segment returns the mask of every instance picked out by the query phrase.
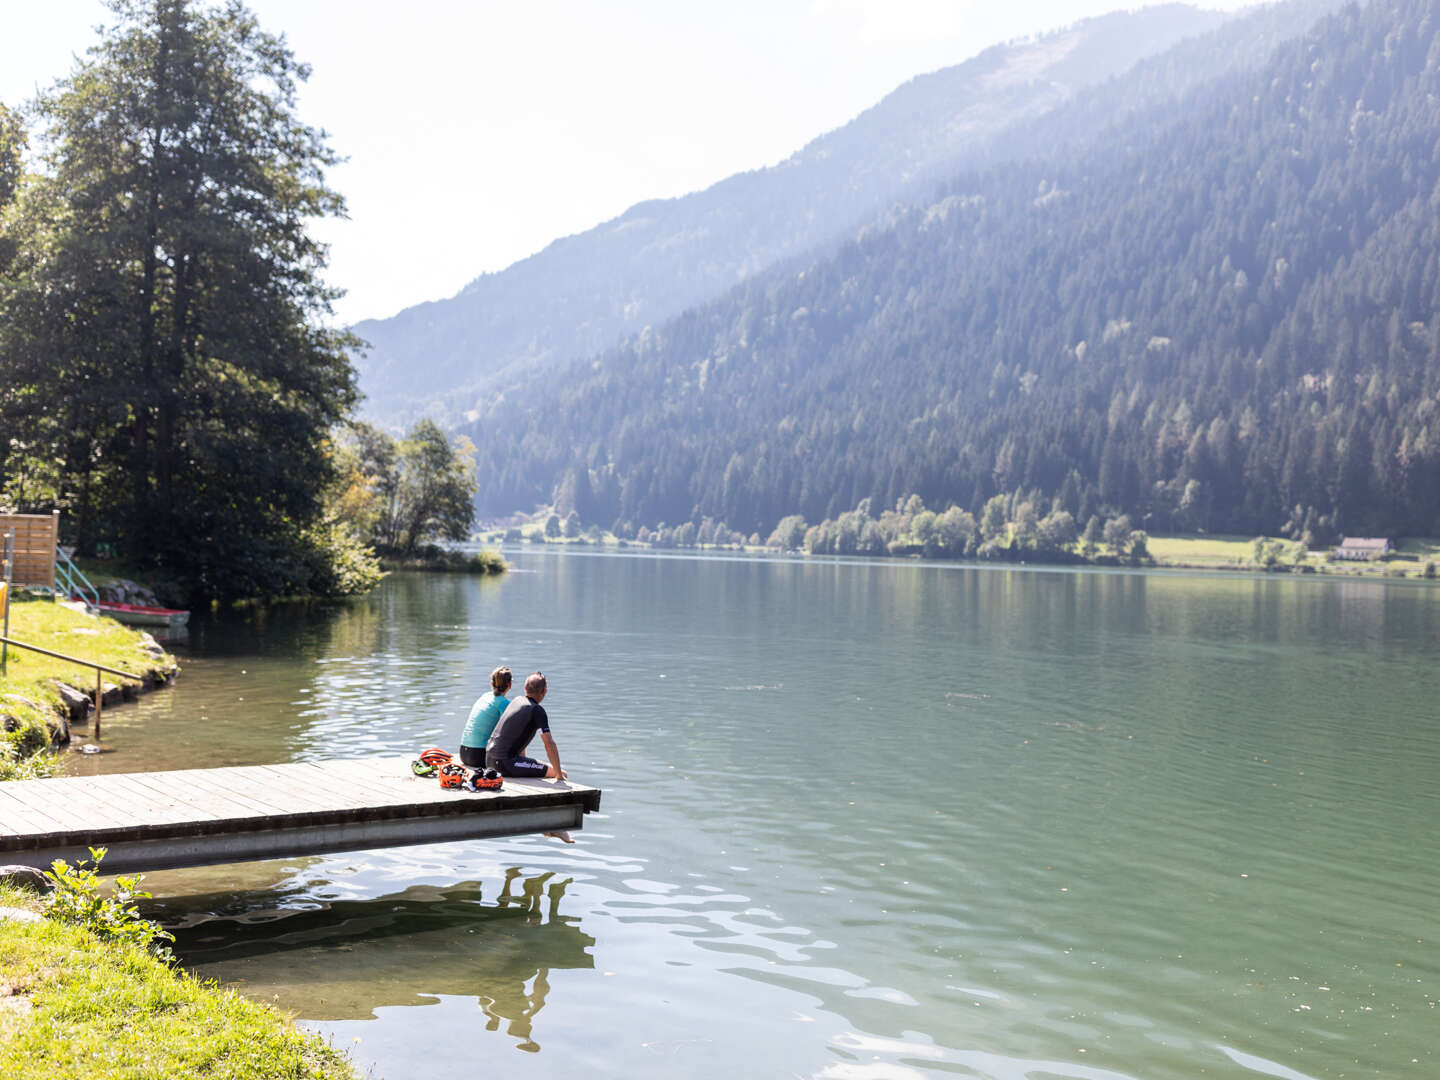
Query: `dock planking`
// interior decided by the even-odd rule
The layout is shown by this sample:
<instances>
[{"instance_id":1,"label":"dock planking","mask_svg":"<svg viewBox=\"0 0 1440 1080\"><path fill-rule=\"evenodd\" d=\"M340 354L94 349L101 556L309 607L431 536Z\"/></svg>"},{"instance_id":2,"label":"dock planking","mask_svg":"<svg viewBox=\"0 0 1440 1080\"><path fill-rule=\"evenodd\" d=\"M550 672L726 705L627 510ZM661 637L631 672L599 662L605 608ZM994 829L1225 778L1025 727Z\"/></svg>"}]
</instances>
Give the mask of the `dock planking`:
<instances>
[{"instance_id":1,"label":"dock planking","mask_svg":"<svg viewBox=\"0 0 1440 1080\"><path fill-rule=\"evenodd\" d=\"M0 861L47 869L56 857L73 862L87 858L91 847L106 847L105 872L125 873L363 849L580 829L585 814L599 809L601 791L583 784L506 778L502 791L474 793L441 789L436 779L414 777L408 758L383 758L214 768L17 781L0 784Z\"/></svg>"}]
</instances>

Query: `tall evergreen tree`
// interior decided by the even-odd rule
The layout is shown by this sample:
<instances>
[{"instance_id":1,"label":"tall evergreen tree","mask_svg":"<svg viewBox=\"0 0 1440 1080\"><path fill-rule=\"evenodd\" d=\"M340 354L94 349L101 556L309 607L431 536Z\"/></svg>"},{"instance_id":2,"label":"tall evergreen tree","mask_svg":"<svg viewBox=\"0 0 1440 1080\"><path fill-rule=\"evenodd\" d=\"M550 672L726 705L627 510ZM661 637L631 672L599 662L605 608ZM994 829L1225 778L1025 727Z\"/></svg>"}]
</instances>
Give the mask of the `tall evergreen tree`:
<instances>
[{"instance_id":1,"label":"tall evergreen tree","mask_svg":"<svg viewBox=\"0 0 1440 1080\"><path fill-rule=\"evenodd\" d=\"M3 360L12 379L39 392L7 406L49 442L34 451L64 462L65 488L57 494L82 517L82 545L105 534L136 562L166 565L212 596L304 588L315 553L307 539L328 474L323 434L352 408L356 396L346 354L352 339L323 326L335 293L321 281L327 251L307 231L311 219L343 213L342 199L324 183L324 170L337 161L323 134L296 116L297 89L310 71L237 0L213 7L194 0L108 0L115 21L69 75L38 100L44 170L20 197L35 226L5 306L24 331L8 336Z\"/></svg>"}]
</instances>

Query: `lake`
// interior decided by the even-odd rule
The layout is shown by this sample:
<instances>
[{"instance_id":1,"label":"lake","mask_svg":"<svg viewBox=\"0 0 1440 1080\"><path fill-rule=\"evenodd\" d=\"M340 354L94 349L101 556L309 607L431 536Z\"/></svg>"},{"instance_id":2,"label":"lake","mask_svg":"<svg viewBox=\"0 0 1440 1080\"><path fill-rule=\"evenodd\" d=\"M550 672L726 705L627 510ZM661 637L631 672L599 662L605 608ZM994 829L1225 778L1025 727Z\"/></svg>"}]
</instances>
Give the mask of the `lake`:
<instances>
[{"instance_id":1,"label":"lake","mask_svg":"<svg viewBox=\"0 0 1440 1080\"><path fill-rule=\"evenodd\" d=\"M172 927L184 965L290 1011L387 1080L499 1067L507 1077L643 1076L1140 1080L1201 1077L1434 1077L1440 1013L1435 822L1440 814L1440 590L1417 583L922 564L557 552L523 547L504 579L398 574L361 601L196 620L176 687L106 714L106 755L69 758L72 773L264 763L450 748L494 665L547 672L552 728L571 776L605 791L574 846L538 838L439 845L152 874L150 913Z\"/></svg>"}]
</instances>

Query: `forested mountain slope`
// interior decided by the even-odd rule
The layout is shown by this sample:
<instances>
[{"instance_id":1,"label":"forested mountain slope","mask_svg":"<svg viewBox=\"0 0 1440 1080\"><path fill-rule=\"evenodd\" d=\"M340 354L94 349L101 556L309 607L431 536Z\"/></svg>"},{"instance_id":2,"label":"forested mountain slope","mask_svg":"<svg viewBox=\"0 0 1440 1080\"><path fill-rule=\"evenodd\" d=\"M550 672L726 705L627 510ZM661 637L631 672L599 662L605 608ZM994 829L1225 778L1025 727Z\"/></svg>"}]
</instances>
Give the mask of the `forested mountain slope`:
<instances>
[{"instance_id":1,"label":"forested mountain slope","mask_svg":"<svg viewBox=\"0 0 1440 1080\"><path fill-rule=\"evenodd\" d=\"M454 419L492 398L499 378L609 348L627 335L722 293L753 273L843 234L955 171L962 157L1019 122L1054 109L1084 87L1100 84L1180 40L1218 26L1225 16L1177 4L1095 18L1038 39L991 48L968 62L911 80L848 125L818 138L780 165L738 175L683 198L645 202L593 230L556 241L542 251L498 273L480 276L453 298L412 307L389 319L365 321L354 329L373 346L355 360L370 415L383 419L403 418L422 408ZM1257 37L1255 33L1167 74L1181 81L1234 62ZM1316 0L1281 6L1282 10L1315 7Z\"/></svg>"},{"instance_id":2,"label":"forested mountain slope","mask_svg":"<svg viewBox=\"0 0 1440 1080\"><path fill-rule=\"evenodd\" d=\"M764 275L599 359L538 380L475 424L487 509L525 507L562 491L587 520L670 524L707 515L744 531L766 530L787 513L829 518L868 497L881 506L916 492L933 508L954 503L976 511L993 493L1023 491L1056 498L1082 521L1095 511L1131 513L1145 528L1272 532L1293 516L1315 528L1367 533L1435 533L1440 526L1440 5L1436 0L1377 0L1343 9L1279 49L1261 70L1198 88L1162 117L1138 112L1078 149L1037 164L1009 164L954 179L933 200L807 266Z\"/></svg>"}]
</instances>

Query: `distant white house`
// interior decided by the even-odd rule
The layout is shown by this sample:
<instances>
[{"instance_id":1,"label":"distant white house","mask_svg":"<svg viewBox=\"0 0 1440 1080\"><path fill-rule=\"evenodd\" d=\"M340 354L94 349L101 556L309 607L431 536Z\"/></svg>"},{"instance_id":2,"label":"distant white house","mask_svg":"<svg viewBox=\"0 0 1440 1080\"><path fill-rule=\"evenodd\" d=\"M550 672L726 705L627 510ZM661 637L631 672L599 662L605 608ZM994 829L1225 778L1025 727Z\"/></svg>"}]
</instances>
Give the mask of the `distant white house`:
<instances>
[{"instance_id":1,"label":"distant white house","mask_svg":"<svg viewBox=\"0 0 1440 1080\"><path fill-rule=\"evenodd\" d=\"M1345 537L1333 553L1337 559L1372 560L1395 551L1394 546L1388 538L1378 538Z\"/></svg>"}]
</instances>

